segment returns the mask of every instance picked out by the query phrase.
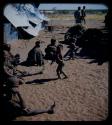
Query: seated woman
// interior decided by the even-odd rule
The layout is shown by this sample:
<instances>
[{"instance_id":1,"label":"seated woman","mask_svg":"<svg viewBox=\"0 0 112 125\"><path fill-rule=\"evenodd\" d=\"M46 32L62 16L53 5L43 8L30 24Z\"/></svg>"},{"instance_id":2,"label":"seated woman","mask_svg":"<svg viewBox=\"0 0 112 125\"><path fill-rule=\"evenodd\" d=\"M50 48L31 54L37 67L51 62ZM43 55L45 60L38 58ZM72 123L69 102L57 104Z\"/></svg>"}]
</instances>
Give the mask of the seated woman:
<instances>
[{"instance_id":1,"label":"seated woman","mask_svg":"<svg viewBox=\"0 0 112 125\"><path fill-rule=\"evenodd\" d=\"M41 67L42 65L42 71L39 72L42 73L43 73L44 69L45 69L44 64L44 56L41 49L40 44L42 42L38 41L35 43L35 44L34 48L29 51L27 61L26 61L28 65L36 65Z\"/></svg>"}]
</instances>

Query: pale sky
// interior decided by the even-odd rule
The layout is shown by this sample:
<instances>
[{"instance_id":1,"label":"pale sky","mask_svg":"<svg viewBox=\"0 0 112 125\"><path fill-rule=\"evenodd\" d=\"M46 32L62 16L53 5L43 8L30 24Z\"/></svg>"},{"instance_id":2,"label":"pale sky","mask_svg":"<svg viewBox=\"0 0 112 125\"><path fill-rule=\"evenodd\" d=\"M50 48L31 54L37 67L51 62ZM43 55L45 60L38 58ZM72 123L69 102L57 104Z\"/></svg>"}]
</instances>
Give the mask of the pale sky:
<instances>
[{"instance_id":1,"label":"pale sky","mask_svg":"<svg viewBox=\"0 0 112 125\"><path fill-rule=\"evenodd\" d=\"M93 10L97 9L101 10L102 9L108 9L105 5L101 4L67 4L69 3L65 4L62 3L58 4L40 4L39 7L40 10L52 10L54 8L57 10L76 10L78 6L83 7L81 6L86 6L86 9L93 9L91 10L95 9Z\"/></svg>"}]
</instances>

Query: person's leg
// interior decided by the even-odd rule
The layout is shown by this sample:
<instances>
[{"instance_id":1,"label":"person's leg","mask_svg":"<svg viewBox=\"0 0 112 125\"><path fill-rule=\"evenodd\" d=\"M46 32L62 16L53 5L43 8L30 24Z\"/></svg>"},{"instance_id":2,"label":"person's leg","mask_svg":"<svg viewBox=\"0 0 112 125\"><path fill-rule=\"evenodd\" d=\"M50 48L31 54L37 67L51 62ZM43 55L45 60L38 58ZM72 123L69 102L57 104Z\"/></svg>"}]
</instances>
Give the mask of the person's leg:
<instances>
[{"instance_id":1,"label":"person's leg","mask_svg":"<svg viewBox=\"0 0 112 125\"><path fill-rule=\"evenodd\" d=\"M76 56L76 53L75 48L72 53L73 55L72 54L72 58L73 60Z\"/></svg>"},{"instance_id":2,"label":"person's leg","mask_svg":"<svg viewBox=\"0 0 112 125\"><path fill-rule=\"evenodd\" d=\"M60 65L58 63L58 66L56 70L58 78L61 79L60 74Z\"/></svg>"},{"instance_id":3,"label":"person's leg","mask_svg":"<svg viewBox=\"0 0 112 125\"><path fill-rule=\"evenodd\" d=\"M23 79L19 79L19 84L25 84L25 81Z\"/></svg>"},{"instance_id":4,"label":"person's leg","mask_svg":"<svg viewBox=\"0 0 112 125\"><path fill-rule=\"evenodd\" d=\"M82 17L82 21L85 25L86 24L85 17Z\"/></svg>"},{"instance_id":5,"label":"person's leg","mask_svg":"<svg viewBox=\"0 0 112 125\"><path fill-rule=\"evenodd\" d=\"M41 61L40 59L39 64L36 65L42 68L41 69L39 73L42 74L43 74L43 73L45 69L44 61L42 59Z\"/></svg>"},{"instance_id":6,"label":"person's leg","mask_svg":"<svg viewBox=\"0 0 112 125\"><path fill-rule=\"evenodd\" d=\"M84 24L86 24L86 21L84 17Z\"/></svg>"},{"instance_id":7,"label":"person's leg","mask_svg":"<svg viewBox=\"0 0 112 125\"><path fill-rule=\"evenodd\" d=\"M44 74L43 73L45 69L45 65L42 65L41 68L40 74Z\"/></svg>"},{"instance_id":8,"label":"person's leg","mask_svg":"<svg viewBox=\"0 0 112 125\"><path fill-rule=\"evenodd\" d=\"M53 54L52 59L50 64L52 65L56 60L56 54Z\"/></svg>"},{"instance_id":9,"label":"person's leg","mask_svg":"<svg viewBox=\"0 0 112 125\"><path fill-rule=\"evenodd\" d=\"M21 108L25 109L27 107L25 102L22 97L19 91L18 90L17 94L19 98L20 102Z\"/></svg>"},{"instance_id":10,"label":"person's leg","mask_svg":"<svg viewBox=\"0 0 112 125\"><path fill-rule=\"evenodd\" d=\"M9 104L11 109L8 109L12 112L9 114L16 116L18 116L22 114L21 110L25 109L26 107L26 105L24 101L21 96L21 95L18 90L18 88L12 88L11 91L12 96L10 100L9 99Z\"/></svg>"},{"instance_id":11,"label":"person's leg","mask_svg":"<svg viewBox=\"0 0 112 125\"><path fill-rule=\"evenodd\" d=\"M32 110L28 108L27 108L22 111L22 115L27 116L31 116L40 114L45 113L49 112L48 111L47 109L43 110Z\"/></svg>"},{"instance_id":12,"label":"person's leg","mask_svg":"<svg viewBox=\"0 0 112 125\"><path fill-rule=\"evenodd\" d=\"M62 73L64 76L64 78L68 78L66 74L62 71Z\"/></svg>"},{"instance_id":13,"label":"person's leg","mask_svg":"<svg viewBox=\"0 0 112 125\"><path fill-rule=\"evenodd\" d=\"M54 104L51 105L48 109L40 110L33 110L29 108L28 109L21 95L17 89L13 89L13 91L12 91L15 96L16 94L19 99L19 102L17 103L13 102L15 103L11 102L11 104L13 104L16 115L19 116L17 115L30 116L39 114L46 113L50 114L54 113L55 101Z\"/></svg>"},{"instance_id":14,"label":"person's leg","mask_svg":"<svg viewBox=\"0 0 112 125\"><path fill-rule=\"evenodd\" d=\"M40 110L32 110L27 108L27 109L23 111L23 115L30 116L39 114L46 113L50 114L54 113L55 101L54 104L49 107L48 109Z\"/></svg>"},{"instance_id":15,"label":"person's leg","mask_svg":"<svg viewBox=\"0 0 112 125\"><path fill-rule=\"evenodd\" d=\"M26 109L26 111L23 111L23 115L29 116L41 114L46 113L48 113L48 109L38 110L34 110ZM53 112L53 111L52 110L52 112Z\"/></svg>"},{"instance_id":16,"label":"person's leg","mask_svg":"<svg viewBox=\"0 0 112 125\"><path fill-rule=\"evenodd\" d=\"M63 63L60 67L60 71L65 77L63 78L68 78L66 74L65 74L63 70L64 65Z\"/></svg>"}]
</instances>

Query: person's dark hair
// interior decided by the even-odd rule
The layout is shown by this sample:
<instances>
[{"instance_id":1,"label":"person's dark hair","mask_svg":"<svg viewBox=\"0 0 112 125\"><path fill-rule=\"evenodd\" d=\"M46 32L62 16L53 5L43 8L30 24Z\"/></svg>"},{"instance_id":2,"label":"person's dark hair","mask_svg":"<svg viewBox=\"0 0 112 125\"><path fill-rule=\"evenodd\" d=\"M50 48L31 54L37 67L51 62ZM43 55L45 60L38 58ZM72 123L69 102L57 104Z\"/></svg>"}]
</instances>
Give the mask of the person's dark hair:
<instances>
[{"instance_id":1,"label":"person's dark hair","mask_svg":"<svg viewBox=\"0 0 112 125\"><path fill-rule=\"evenodd\" d=\"M87 7L83 6L83 10L84 9Z\"/></svg>"},{"instance_id":2,"label":"person's dark hair","mask_svg":"<svg viewBox=\"0 0 112 125\"><path fill-rule=\"evenodd\" d=\"M55 44L56 43L56 39L51 39L51 44Z\"/></svg>"},{"instance_id":3,"label":"person's dark hair","mask_svg":"<svg viewBox=\"0 0 112 125\"><path fill-rule=\"evenodd\" d=\"M40 46L40 41L36 41L35 45L38 46Z\"/></svg>"}]
</instances>

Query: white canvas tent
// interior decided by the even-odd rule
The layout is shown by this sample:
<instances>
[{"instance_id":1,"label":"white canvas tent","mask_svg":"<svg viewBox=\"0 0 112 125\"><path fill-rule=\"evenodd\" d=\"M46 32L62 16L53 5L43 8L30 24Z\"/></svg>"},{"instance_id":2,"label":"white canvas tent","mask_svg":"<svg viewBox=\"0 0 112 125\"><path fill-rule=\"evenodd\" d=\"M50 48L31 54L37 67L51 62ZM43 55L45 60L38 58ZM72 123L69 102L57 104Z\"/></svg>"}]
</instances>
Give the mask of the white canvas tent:
<instances>
[{"instance_id":1,"label":"white canvas tent","mask_svg":"<svg viewBox=\"0 0 112 125\"><path fill-rule=\"evenodd\" d=\"M14 27L21 27L26 26L30 26L26 15L25 13L19 13L19 11L17 11L16 7L11 4L10 4L6 6L4 10L4 15L11 23Z\"/></svg>"},{"instance_id":2,"label":"white canvas tent","mask_svg":"<svg viewBox=\"0 0 112 125\"><path fill-rule=\"evenodd\" d=\"M36 7L31 4L8 4L4 9L4 15L9 22L16 28L20 27L18 28L20 28L27 33L32 36L37 36L40 30L42 30L42 22L45 21L49 21L49 19L39 12L38 8L34 8Z\"/></svg>"}]
</instances>

